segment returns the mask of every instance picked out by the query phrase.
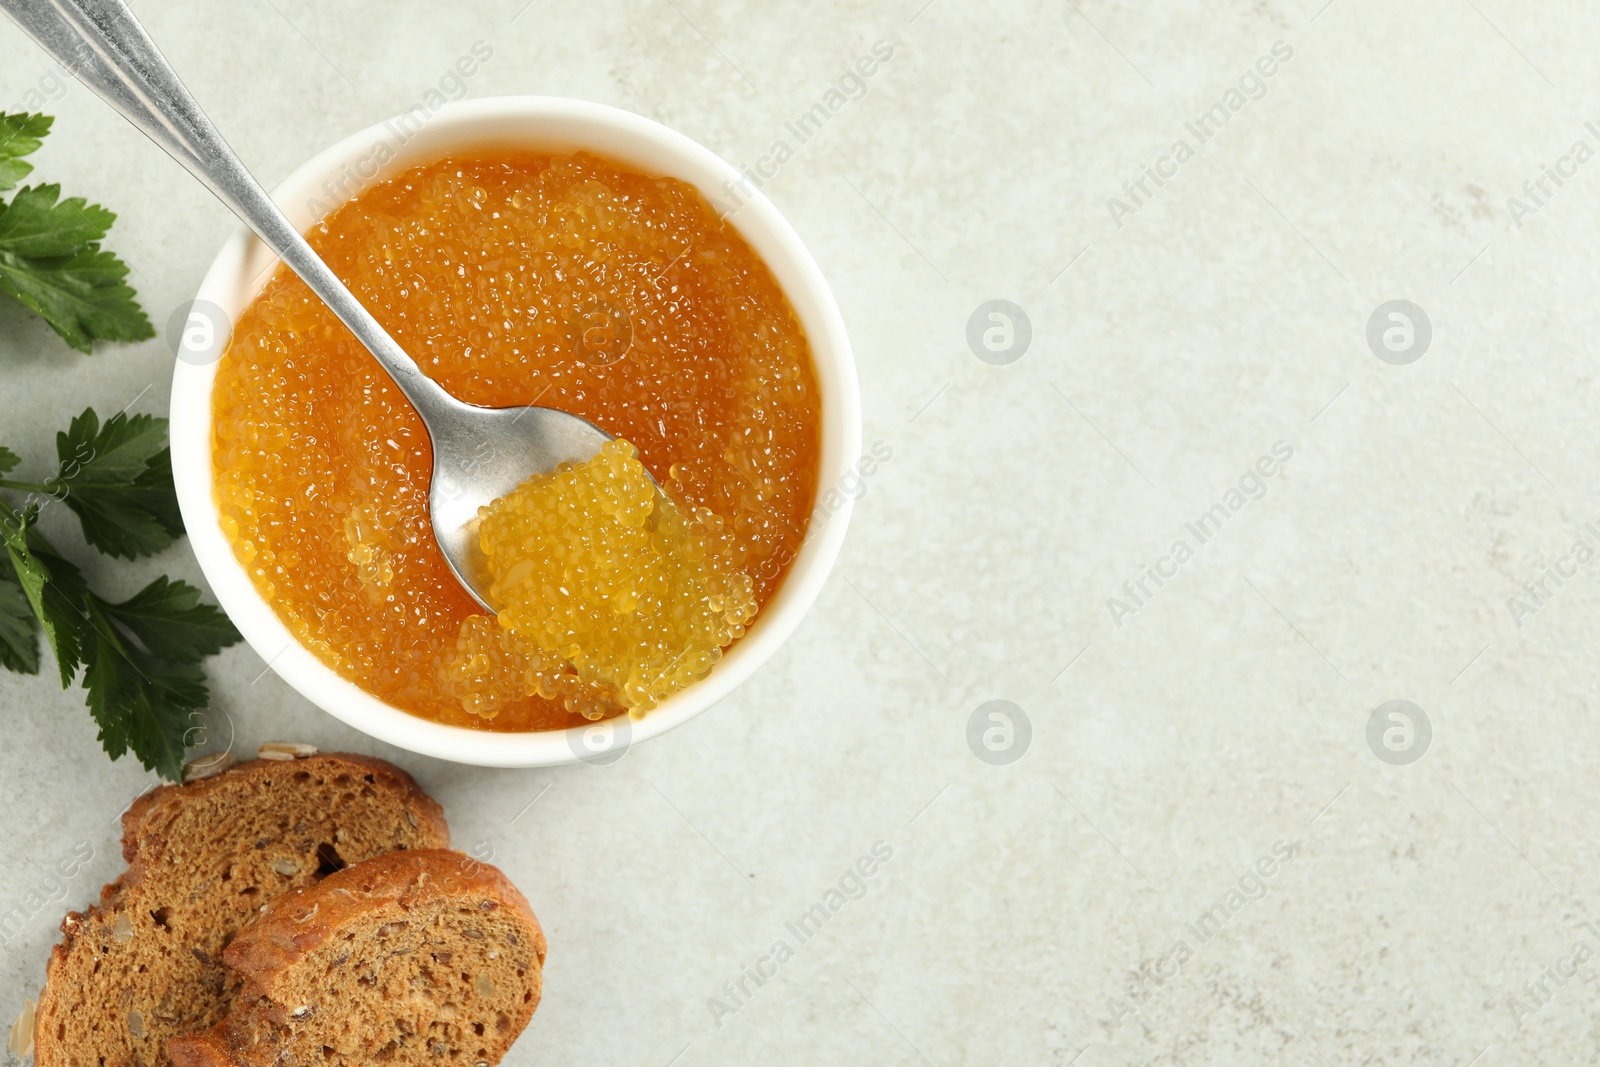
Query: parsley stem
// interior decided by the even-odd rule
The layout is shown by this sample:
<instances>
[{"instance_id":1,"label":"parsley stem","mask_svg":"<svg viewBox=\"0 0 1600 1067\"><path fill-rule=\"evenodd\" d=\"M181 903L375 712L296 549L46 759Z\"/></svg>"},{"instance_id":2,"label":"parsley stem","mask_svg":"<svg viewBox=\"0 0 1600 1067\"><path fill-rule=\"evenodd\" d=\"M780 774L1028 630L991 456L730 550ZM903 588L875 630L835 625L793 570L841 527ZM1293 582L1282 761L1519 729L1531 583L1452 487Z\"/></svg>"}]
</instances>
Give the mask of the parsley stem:
<instances>
[{"instance_id":1,"label":"parsley stem","mask_svg":"<svg viewBox=\"0 0 1600 1067\"><path fill-rule=\"evenodd\" d=\"M49 494L53 494L54 490L50 487L39 483L20 482L7 479L0 479L0 488L6 488L21 491L28 491Z\"/></svg>"}]
</instances>

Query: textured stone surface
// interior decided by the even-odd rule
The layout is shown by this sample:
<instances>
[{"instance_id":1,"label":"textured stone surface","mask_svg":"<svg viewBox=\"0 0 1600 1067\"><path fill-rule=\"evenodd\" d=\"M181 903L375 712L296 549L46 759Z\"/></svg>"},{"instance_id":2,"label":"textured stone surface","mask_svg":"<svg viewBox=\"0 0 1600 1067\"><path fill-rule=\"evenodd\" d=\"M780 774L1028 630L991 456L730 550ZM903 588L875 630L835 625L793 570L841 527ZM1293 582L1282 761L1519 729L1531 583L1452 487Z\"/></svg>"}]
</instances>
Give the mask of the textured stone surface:
<instances>
[{"instance_id":1,"label":"textured stone surface","mask_svg":"<svg viewBox=\"0 0 1600 1067\"><path fill-rule=\"evenodd\" d=\"M404 764L446 807L460 845L494 856L532 901L551 938L545 1001L512 1061L641 1063L1520 1064L1592 1062L1600 1053L1592 959L1519 1025L1508 1004L1582 942L1600 951L1596 796L1600 564L1587 565L1519 627L1507 605L1596 520L1596 165L1585 165L1518 226L1505 201L1591 134L1600 25L1584 6L1336 0L1244 5L896 4L529 3L183 2L139 5L148 26L246 160L268 184L337 137L415 104L477 40L495 50L466 93L575 95L637 110L754 166L878 39L895 54L767 184L834 284L858 352L868 442L887 441L895 455L869 483L838 570L799 633L753 681L700 719L604 768L493 772L414 758L354 734L292 693L245 647L210 661L220 722L241 750L281 737L370 752ZM0 911L46 901L0 949L0 1014L35 992L56 921L117 871L114 819L148 777L101 754L79 691L0 674L7 733L0 759ZM199 186L81 87L67 86L38 174L121 211L114 242L158 324L189 297L234 222ZM78 356L10 306L0 306L0 440L36 457L82 404L165 413L171 356L163 340ZM993 298L1024 308L1034 336L1021 360L994 367L967 348L968 315ZM1434 336L1420 361L1390 366L1367 347L1367 319L1391 298L1425 308ZM1368 715L1394 698L1421 706L1434 734L1420 762L1392 766L1368 748ZM968 749L968 717L996 698L1022 707L1033 729L1022 759L993 766ZM1281 440L1294 456L1204 545L1186 529ZM880 840L894 855L804 945L787 929ZM1294 53L1205 145L1187 129L1280 40ZM1186 929L1281 842L1294 851L1208 942ZM51 72L40 52L0 24L0 103L17 104ZM1117 625L1106 603L1184 538L1196 552L1163 587ZM719 1024L708 1002L782 938L796 953ZM158 571L199 579L182 545L136 567L89 566L131 589ZM1141 961L1169 976L1119 1027L1108 1004ZM1137 204L1121 189L1183 138L1196 154ZM48 871L81 841L95 859L53 894Z\"/></svg>"}]
</instances>

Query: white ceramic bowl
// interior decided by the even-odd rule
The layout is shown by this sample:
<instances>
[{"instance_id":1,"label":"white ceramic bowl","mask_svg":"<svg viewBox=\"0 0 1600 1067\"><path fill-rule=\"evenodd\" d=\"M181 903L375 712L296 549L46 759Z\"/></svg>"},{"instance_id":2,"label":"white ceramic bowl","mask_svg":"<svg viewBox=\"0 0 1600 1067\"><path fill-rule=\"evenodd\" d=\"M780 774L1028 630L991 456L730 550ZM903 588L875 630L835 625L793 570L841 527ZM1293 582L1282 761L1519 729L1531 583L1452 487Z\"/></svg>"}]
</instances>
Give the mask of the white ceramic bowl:
<instances>
[{"instance_id":1,"label":"white ceramic bowl","mask_svg":"<svg viewBox=\"0 0 1600 1067\"><path fill-rule=\"evenodd\" d=\"M689 138L643 117L595 103L548 97L507 97L449 104L417 123L420 112L351 135L299 167L272 194L296 227L307 229L328 209L377 181L457 151L510 146L553 152L588 150L639 170L678 178L698 187L764 260L794 307L809 338L820 390L823 421L818 504L807 539L779 588L744 637L728 651L706 679L673 696L628 728L627 745L661 734L711 706L749 677L788 638L818 594L842 544L852 502L849 492L831 492L859 462L860 409L854 362L840 313L822 274L789 223L732 165ZM587 759L617 741L592 727L562 731L499 733L442 725L398 710L336 674L296 640L259 595L220 529L212 488L211 396L217 361L180 358L174 375L170 427L174 476L181 510L194 550L218 600L249 643L283 679L318 706L359 730L411 751L465 763L492 766L547 766ZM196 310L215 305L232 323L266 281L276 256L243 228L222 249L196 294Z\"/></svg>"}]
</instances>

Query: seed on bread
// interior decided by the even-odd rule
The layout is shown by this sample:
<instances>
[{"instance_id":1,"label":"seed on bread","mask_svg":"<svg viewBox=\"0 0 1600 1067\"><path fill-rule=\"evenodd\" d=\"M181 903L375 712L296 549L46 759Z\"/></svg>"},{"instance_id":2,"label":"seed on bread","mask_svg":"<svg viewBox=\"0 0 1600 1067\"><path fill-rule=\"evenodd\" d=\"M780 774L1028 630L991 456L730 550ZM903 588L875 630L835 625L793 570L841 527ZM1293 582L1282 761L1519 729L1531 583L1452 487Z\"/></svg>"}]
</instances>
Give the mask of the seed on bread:
<instances>
[{"instance_id":1,"label":"seed on bread","mask_svg":"<svg viewBox=\"0 0 1600 1067\"><path fill-rule=\"evenodd\" d=\"M267 742L258 746L258 758L281 761L307 758L317 755L318 749L314 746L302 743L284 742Z\"/></svg>"},{"instance_id":2,"label":"seed on bread","mask_svg":"<svg viewBox=\"0 0 1600 1067\"><path fill-rule=\"evenodd\" d=\"M240 760L230 751L218 754L213 753L200 756L186 762L183 767L182 780L185 785L219 775L237 765Z\"/></svg>"}]
</instances>

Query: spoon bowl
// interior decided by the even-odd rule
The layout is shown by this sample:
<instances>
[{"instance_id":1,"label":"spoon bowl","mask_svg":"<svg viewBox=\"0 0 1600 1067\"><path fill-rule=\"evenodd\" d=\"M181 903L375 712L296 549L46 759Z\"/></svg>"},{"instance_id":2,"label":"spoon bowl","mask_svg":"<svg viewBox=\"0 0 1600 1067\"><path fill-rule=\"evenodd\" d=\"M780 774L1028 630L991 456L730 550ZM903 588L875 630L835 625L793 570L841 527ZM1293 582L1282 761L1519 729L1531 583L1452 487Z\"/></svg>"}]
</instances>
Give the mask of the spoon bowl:
<instances>
[{"instance_id":1,"label":"spoon bowl","mask_svg":"<svg viewBox=\"0 0 1600 1067\"><path fill-rule=\"evenodd\" d=\"M580 463L593 457L612 436L584 418L545 407L482 408L451 399L423 416L434 445L433 472L429 498L430 514L437 542L449 566L463 586L491 613L498 609L489 599L490 578L478 539L479 509L514 490L532 475L552 471L563 463Z\"/></svg>"}]
</instances>

